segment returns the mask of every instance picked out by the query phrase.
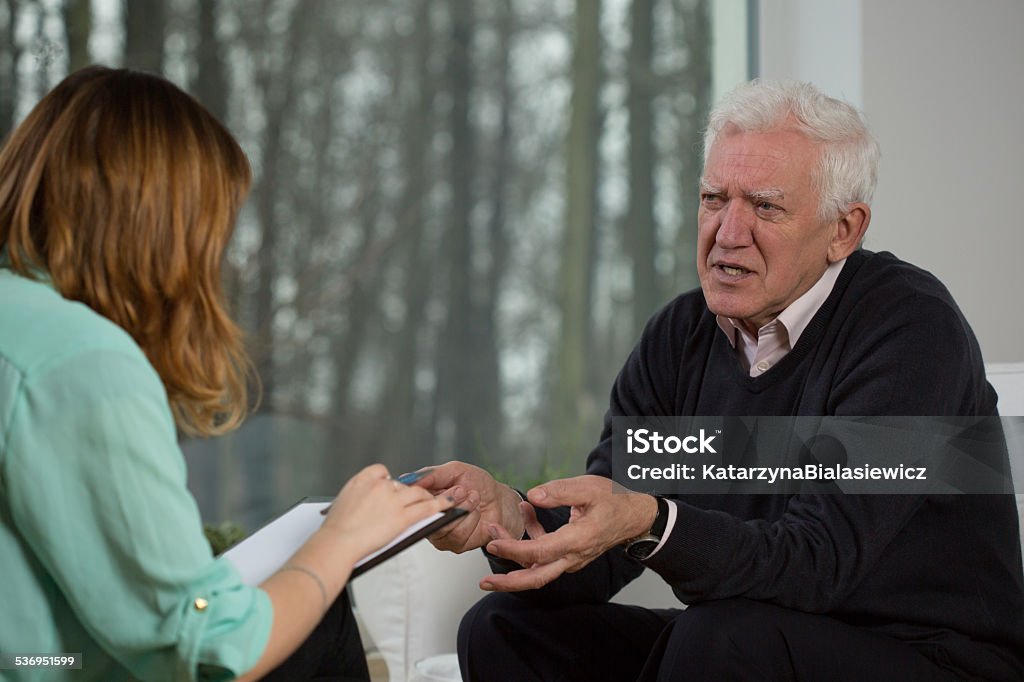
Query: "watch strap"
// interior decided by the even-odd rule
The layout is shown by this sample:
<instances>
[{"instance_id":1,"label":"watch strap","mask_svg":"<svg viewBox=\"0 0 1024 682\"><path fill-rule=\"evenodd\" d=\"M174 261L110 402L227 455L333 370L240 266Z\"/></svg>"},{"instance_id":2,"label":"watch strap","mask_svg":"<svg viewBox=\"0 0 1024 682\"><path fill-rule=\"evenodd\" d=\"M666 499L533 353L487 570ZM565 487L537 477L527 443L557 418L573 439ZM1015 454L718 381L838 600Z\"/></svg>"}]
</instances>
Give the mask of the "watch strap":
<instances>
[{"instance_id":1,"label":"watch strap","mask_svg":"<svg viewBox=\"0 0 1024 682\"><path fill-rule=\"evenodd\" d=\"M659 543L667 526L669 513L667 500L659 496L653 496L657 504L657 511L655 519L650 529L641 535L626 540L623 545L628 548L633 544L641 540L646 541L653 540Z\"/></svg>"},{"instance_id":2,"label":"watch strap","mask_svg":"<svg viewBox=\"0 0 1024 682\"><path fill-rule=\"evenodd\" d=\"M649 533L661 539L664 535L668 520L669 513L667 500L660 496L654 496L657 503L657 514Z\"/></svg>"}]
</instances>

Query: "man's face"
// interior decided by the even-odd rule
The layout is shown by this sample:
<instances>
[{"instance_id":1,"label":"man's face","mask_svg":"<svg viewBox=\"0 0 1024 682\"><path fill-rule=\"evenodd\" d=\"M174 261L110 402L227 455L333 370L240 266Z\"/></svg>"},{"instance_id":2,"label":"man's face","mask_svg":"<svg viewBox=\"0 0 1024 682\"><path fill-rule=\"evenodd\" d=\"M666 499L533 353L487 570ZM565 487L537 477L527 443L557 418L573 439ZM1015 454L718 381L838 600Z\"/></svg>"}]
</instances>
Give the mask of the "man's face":
<instances>
[{"instance_id":1,"label":"man's face","mask_svg":"<svg viewBox=\"0 0 1024 682\"><path fill-rule=\"evenodd\" d=\"M710 311L740 320L755 336L759 328L773 319L819 279L828 265L828 248L835 223L822 223L817 214L819 199L811 184L811 172L818 159L819 147L792 127L781 127L765 132L749 133L727 125L713 145L705 167L698 218L698 275Z\"/></svg>"}]
</instances>

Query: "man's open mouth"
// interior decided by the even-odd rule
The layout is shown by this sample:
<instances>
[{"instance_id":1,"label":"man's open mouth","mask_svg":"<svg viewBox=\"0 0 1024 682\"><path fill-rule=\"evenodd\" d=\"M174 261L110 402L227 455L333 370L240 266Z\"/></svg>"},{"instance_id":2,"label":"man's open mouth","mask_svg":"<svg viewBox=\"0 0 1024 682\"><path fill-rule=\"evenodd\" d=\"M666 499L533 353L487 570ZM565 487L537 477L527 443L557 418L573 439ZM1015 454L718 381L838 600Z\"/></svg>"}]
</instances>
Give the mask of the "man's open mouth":
<instances>
[{"instance_id":1,"label":"man's open mouth","mask_svg":"<svg viewBox=\"0 0 1024 682\"><path fill-rule=\"evenodd\" d=\"M718 266L728 275L733 276L738 276L750 273L750 271L744 268L736 266L722 264Z\"/></svg>"}]
</instances>

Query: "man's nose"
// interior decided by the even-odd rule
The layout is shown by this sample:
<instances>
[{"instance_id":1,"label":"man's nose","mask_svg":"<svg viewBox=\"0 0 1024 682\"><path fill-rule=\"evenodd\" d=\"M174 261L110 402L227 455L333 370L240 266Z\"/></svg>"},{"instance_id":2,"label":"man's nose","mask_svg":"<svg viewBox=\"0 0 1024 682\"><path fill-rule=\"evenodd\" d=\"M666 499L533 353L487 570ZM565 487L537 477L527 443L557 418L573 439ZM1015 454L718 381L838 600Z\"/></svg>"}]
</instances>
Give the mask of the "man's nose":
<instances>
[{"instance_id":1,"label":"man's nose","mask_svg":"<svg viewBox=\"0 0 1024 682\"><path fill-rule=\"evenodd\" d=\"M724 248L740 248L753 245L752 233L756 220L752 209L745 202L734 199L729 201L719 214L721 222L716 234L716 244Z\"/></svg>"}]
</instances>

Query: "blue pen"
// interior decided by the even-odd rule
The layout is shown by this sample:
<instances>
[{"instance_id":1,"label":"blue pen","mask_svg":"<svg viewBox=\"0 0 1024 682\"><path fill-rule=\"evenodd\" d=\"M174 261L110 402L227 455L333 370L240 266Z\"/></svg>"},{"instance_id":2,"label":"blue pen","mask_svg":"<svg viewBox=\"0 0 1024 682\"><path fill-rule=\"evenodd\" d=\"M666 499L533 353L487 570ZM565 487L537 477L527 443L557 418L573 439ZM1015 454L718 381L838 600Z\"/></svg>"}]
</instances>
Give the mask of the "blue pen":
<instances>
[{"instance_id":1,"label":"blue pen","mask_svg":"<svg viewBox=\"0 0 1024 682\"><path fill-rule=\"evenodd\" d=\"M424 470L404 473L394 479L394 480L405 485L410 485L427 475L433 468L428 468ZM321 510L321 515L326 515L330 509L330 505Z\"/></svg>"},{"instance_id":2,"label":"blue pen","mask_svg":"<svg viewBox=\"0 0 1024 682\"><path fill-rule=\"evenodd\" d=\"M395 479L399 482L406 485L410 485L427 475L430 471L430 469L424 469L426 470L410 472L402 474Z\"/></svg>"}]
</instances>

